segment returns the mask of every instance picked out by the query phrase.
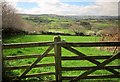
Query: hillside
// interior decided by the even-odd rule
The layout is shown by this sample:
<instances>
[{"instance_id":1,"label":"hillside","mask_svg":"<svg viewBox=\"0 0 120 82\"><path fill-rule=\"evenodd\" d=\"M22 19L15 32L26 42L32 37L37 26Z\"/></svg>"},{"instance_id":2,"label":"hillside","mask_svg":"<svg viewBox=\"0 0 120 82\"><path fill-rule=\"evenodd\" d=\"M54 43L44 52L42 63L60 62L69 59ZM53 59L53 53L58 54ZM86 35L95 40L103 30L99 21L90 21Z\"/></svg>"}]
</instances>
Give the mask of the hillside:
<instances>
[{"instance_id":1,"label":"hillside","mask_svg":"<svg viewBox=\"0 0 120 82\"><path fill-rule=\"evenodd\" d=\"M108 20L111 19L114 20L112 19L116 20L120 18L117 16L76 16L78 15L74 16L76 15L72 16L73 15L69 16L66 16L53 14L42 14L38 15L30 14L21 14L21 16L28 16L39 17L43 16L57 18L61 18L74 19L97 19L106 20L104 19Z\"/></svg>"},{"instance_id":2,"label":"hillside","mask_svg":"<svg viewBox=\"0 0 120 82\"><path fill-rule=\"evenodd\" d=\"M32 33L37 34L35 33L40 34L49 34L62 33L69 34L67 33L74 35L101 35L101 32L106 29L108 29L112 27L114 27L118 25L118 21L117 18L119 17L113 16L64 16L53 14L43 14L39 15L27 14L21 14L22 18L27 21L31 24L31 29L34 29L32 30L27 32L34 34Z\"/></svg>"}]
</instances>

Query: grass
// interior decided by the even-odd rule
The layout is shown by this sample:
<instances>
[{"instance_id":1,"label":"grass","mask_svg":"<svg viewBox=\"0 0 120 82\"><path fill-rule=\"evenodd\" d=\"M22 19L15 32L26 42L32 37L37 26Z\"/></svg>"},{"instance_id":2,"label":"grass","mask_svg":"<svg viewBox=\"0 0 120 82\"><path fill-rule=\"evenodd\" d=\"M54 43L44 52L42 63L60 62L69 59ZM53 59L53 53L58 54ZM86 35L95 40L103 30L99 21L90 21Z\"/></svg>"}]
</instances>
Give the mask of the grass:
<instances>
[{"instance_id":1,"label":"grass","mask_svg":"<svg viewBox=\"0 0 120 82\"><path fill-rule=\"evenodd\" d=\"M53 37L55 36L51 35L23 35L21 36L17 36L6 39L3 40L4 43L16 43L33 42L38 42L49 41L53 41ZM25 55L37 54L41 54L48 48L46 47L37 47L35 48L25 48L13 49L9 49L3 50L3 52L4 56L8 56ZM62 41L64 39L66 40L64 41L71 42L82 42L95 41L99 41L100 37L92 36L61 36ZM80 48L76 47L78 48L74 48L76 49L83 53L87 55L107 55L112 54L111 52L107 51L100 50L95 48L86 47ZM71 67L80 66L96 66L90 62L86 61L87 60L83 60L77 61L79 60L74 61L74 60L72 61L62 61L62 65L63 67L66 66L66 67L73 66ZM27 60L29 59L17 60L9 61L5 61L5 65L8 66L15 66L22 65L31 64L37 59L35 58L30 58L32 59ZM31 70L28 74L38 73L45 72L53 72L55 71L54 67L49 67L49 66L47 67L35 68ZM77 75L78 77L78 75L83 73L85 71L63 71L62 74L64 76L73 76ZM51 63L54 62L54 58L52 57L48 57L50 58L43 58L42 61L38 62L41 64L47 63ZM63 48L62 49L62 56L76 56L76 55L69 51ZM24 71L24 69L22 69L20 70L8 71L7 74L9 73L11 75L19 75L23 73ZM55 77L53 76L44 76L40 77L33 78L31 79L44 80L48 80L55 79ZM101 71L96 71L93 73L94 75L98 74L102 75L105 74L109 74L111 73L107 71L103 71L103 70ZM116 61L110 63L109 65L116 65L118 64L118 60L114 60ZM106 82L110 81L109 80L113 80L113 82L117 80L118 82L118 79L107 79L108 81L104 81ZM93 82L89 80L90 81L81 80L84 82ZM101 62L104 60L98 60ZM53 53L53 50L50 52ZM24 80L26 80L25 78Z\"/></svg>"},{"instance_id":2,"label":"grass","mask_svg":"<svg viewBox=\"0 0 120 82\"><path fill-rule=\"evenodd\" d=\"M3 40L3 43L18 43L31 42L38 42L49 41L53 41L55 35L20 35L22 36L17 36L8 38ZM74 42L72 41L77 42L82 42L95 41L99 41L99 38L101 37L91 36L60 36L62 40L64 39L68 42Z\"/></svg>"},{"instance_id":3,"label":"grass","mask_svg":"<svg viewBox=\"0 0 120 82\"><path fill-rule=\"evenodd\" d=\"M103 23L97 23L96 25L100 27L109 27L111 25L109 24L104 23L106 24Z\"/></svg>"},{"instance_id":4,"label":"grass","mask_svg":"<svg viewBox=\"0 0 120 82\"><path fill-rule=\"evenodd\" d=\"M101 29L105 29L108 28L108 30L110 26L111 28L111 25L106 23L94 23L93 26L94 27Z\"/></svg>"}]
</instances>

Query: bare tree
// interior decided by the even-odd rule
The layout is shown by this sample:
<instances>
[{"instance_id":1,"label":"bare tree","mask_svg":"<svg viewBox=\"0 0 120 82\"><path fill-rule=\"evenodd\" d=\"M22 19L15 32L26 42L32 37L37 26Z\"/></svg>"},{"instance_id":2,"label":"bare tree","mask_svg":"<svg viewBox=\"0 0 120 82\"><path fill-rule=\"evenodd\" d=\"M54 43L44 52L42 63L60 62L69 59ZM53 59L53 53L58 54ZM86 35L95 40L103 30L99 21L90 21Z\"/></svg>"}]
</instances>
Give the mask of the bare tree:
<instances>
[{"instance_id":1,"label":"bare tree","mask_svg":"<svg viewBox=\"0 0 120 82\"><path fill-rule=\"evenodd\" d=\"M83 26L78 23L73 23L70 27L71 30L76 34L83 33L83 32L85 29Z\"/></svg>"},{"instance_id":2,"label":"bare tree","mask_svg":"<svg viewBox=\"0 0 120 82\"><path fill-rule=\"evenodd\" d=\"M24 24L21 17L17 14L17 10L10 4L9 3L4 1L5 2L1 2L0 4L2 5L2 23L3 35L7 33L14 32L18 32L19 31L20 32L21 31Z\"/></svg>"}]
</instances>

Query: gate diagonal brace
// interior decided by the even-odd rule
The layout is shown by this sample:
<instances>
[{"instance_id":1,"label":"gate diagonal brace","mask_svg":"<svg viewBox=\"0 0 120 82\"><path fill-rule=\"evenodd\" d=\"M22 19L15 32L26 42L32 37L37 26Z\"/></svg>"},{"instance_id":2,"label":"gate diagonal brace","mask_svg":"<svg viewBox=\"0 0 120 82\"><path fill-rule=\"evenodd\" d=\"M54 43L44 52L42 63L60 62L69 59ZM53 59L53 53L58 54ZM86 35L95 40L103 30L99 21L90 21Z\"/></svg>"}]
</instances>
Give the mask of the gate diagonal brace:
<instances>
[{"instance_id":1,"label":"gate diagonal brace","mask_svg":"<svg viewBox=\"0 0 120 82\"><path fill-rule=\"evenodd\" d=\"M53 48L53 46L50 46L42 55L38 57L38 58L30 67L25 70L25 72L18 78L20 79L26 75L34 66L46 56Z\"/></svg>"},{"instance_id":2,"label":"gate diagonal brace","mask_svg":"<svg viewBox=\"0 0 120 82\"><path fill-rule=\"evenodd\" d=\"M78 55L82 57L88 57L86 55L76 50L68 45L67 46L63 46L64 48ZM89 61L97 65L102 64L100 62L95 60L96 59L91 58L90 59L86 59ZM119 72L115 71L116 70L107 68L107 70L115 74L119 74Z\"/></svg>"},{"instance_id":3,"label":"gate diagonal brace","mask_svg":"<svg viewBox=\"0 0 120 82\"><path fill-rule=\"evenodd\" d=\"M64 45L63 47L68 50L82 57L88 57L86 55L80 52L73 48L68 45ZM92 58L88 59L85 59L97 65L102 64L100 62ZM111 69L107 68L107 70L115 74L119 74L119 72L118 72L113 69Z\"/></svg>"},{"instance_id":4,"label":"gate diagonal brace","mask_svg":"<svg viewBox=\"0 0 120 82\"><path fill-rule=\"evenodd\" d=\"M86 77L88 75L95 71L100 67L104 67L105 65L110 63L111 62L117 58L115 57L120 57L120 51L118 54L114 55L108 59L107 59L103 62L94 68L91 69L85 72L81 75L80 75L77 77L71 80L70 82L75 82L81 79Z\"/></svg>"}]
</instances>

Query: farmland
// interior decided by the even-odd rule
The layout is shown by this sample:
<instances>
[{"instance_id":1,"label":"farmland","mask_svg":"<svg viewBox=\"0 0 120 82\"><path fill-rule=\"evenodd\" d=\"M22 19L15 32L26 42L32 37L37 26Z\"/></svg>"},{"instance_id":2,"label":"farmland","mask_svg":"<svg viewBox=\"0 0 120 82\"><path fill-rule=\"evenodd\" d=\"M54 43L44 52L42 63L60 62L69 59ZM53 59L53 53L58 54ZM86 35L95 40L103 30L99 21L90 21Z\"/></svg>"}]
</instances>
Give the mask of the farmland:
<instances>
[{"instance_id":1,"label":"farmland","mask_svg":"<svg viewBox=\"0 0 120 82\"><path fill-rule=\"evenodd\" d=\"M47 32L64 33L64 34L68 33L72 35L76 35L80 33L82 33L84 35L96 35L102 31L106 31L107 28L107 30L113 28L117 29L116 28L118 24L118 21L116 17L112 16L114 17L111 17L107 16L109 17L93 16L94 17L88 16L89 17L85 16L63 16L52 14L44 14L42 15L21 15L25 21L27 21L29 24L27 27L25 27L25 31L29 32L27 33L33 33L34 31L34 34L42 34L42 32ZM30 25L31 25L31 27L29 26ZM111 19L112 18L114 19Z\"/></svg>"},{"instance_id":2,"label":"farmland","mask_svg":"<svg viewBox=\"0 0 120 82\"><path fill-rule=\"evenodd\" d=\"M38 42L49 41L53 41L53 39L54 35L20 35L22 36L17 36L6 39L3 40L4 43L16 43L33 42ZM4 56L11 56L24 55L41 54L48 48L46 47L37 47L35 48L26 48L12 49L4 50L3 52ZM93 41L91 42L99 41L100 37L96 36L61 36L62 40L65 39L66 42L86 42ZM87 55L108 55L113 53L105 50L99 50L101 49L86 47L88 48L83 47L81 48L75 48L78 50ZM64 61L62 62L62 66L68 66L66 67L73 66L71 67L78 66L94 66L93 64L85 60L79 60L81 61L75 60L77 61L71 60L73 61ZM6 60L5 65L8 66L14 66L21 65L32 64L36 59L37 58L32 58L29 60L25 59L21 60L19 60L8 62ZM50 71L48 72L53 72L55 71L54 67L42 67L40 68L35 68L31 70L28 74L37 73L46 72ZM51 80L55 78L54 76L41 76L43 77L38 77L29 79L27 79L32 81L35 80L40 80L38 81L47 80ZM67 76L72 75L72 76L77 75L78 75L84 72L85 71L64 71L62 74ZM38 63L42 64L54 62L54 58L52 57L48 57L50 58L43 58L43 60ZM20 69L22 70L16 70L7 72L7 74L12 75L18 75L22 73L23 73L24 69ZM72 52L65 50L63 47L62 49L62 56L75 56L75 54L71 53ZM106 71L96 71L92 74L94 75L99 74L103 75L104 74L110 74L110 72ZM114 60L116 61L110 63L109 65L118 65L118 60ZM110 81L114 81L116 82L119 80L117 79L107 79L107 81L106 82L110 80ZM82 80L82 82L86 81L90 82L90 80ZM104 60L98 60L101 62ZM98 80L100 81L102 82L102 80ZM94 82L94 80L91 81ZM52 50L51 53L53 52Z\"/></svg>"}]
</instances>

